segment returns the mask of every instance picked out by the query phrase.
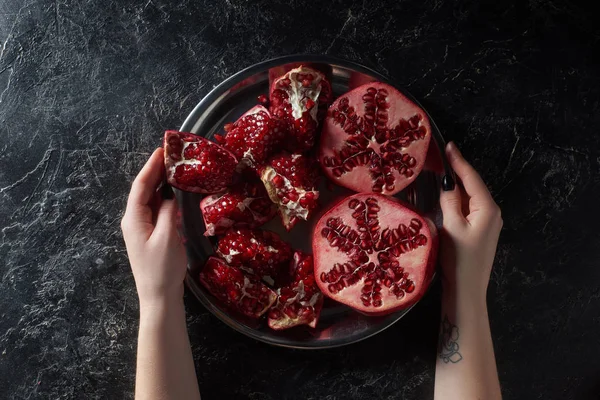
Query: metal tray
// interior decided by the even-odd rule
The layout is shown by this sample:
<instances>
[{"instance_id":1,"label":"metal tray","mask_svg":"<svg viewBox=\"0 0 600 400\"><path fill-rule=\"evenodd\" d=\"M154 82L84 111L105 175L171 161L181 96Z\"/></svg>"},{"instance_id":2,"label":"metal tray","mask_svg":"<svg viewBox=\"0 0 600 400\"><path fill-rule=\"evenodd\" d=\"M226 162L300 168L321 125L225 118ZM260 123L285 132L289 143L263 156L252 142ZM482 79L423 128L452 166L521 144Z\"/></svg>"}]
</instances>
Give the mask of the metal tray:
<instances>
[{"instance_id":1,"label":"metal tray","mask_svg":"<svg viewBox=\"0 0 600 400\"><path fill-rule=\"evenodd\" d=\"M214 239L203 236L204 226L199 208L201 195L175 190L182 214L182 228L189 260L186 283L190 290L206 308L222 321L239 332L263 342L278 346L306 349L319 349L341 346L357 342L379 333L403 317L409 309L381 317L368 317L330 300L326 300L318 325L315 329L302 326L283 331L272 331L264 321L250 321L232 314L222 307L199 283L197 278L204 261L213 251ZM274 75L288 64L301 63L316 64L319 68L328 70L331 74L331 82L335 98L352 87L371 81L381 81L393 84L389 79L373 70L353 62L322 55L297 55L273 59L252 66L237 73L224 81L203 98L186 119L180 129L210 138L221 130L225 123L232 122L257 102L257 95L268 94L269 70ZM439 228L441 221L441 213L439 207L439 191L441 179L445 173L451 174L443 152L445 143L433 120L429 114L433 136L424 169L415 181L397 196L410 203L434 220ZM301 222L288 234L276 218L264 227L278 233L294 247L310 251L311 222ZM324 189L321 199L321 210L326 209L332 199L351 192L339 188L332 192ZM419 104L409 93L399 88L406 95ZM315 215L312 224L319 219Z\"/></svg>"}]
</instances>

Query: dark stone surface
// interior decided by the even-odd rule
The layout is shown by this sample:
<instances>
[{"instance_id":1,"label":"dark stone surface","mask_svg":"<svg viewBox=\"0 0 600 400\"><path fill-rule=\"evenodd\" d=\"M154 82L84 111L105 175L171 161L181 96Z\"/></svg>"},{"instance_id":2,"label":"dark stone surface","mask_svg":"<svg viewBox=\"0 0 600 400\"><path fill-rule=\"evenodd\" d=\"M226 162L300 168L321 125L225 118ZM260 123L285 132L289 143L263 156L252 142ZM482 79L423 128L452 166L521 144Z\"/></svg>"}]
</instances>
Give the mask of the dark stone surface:
<instances>
[{"instance_id":1,"label":"dark stone surface","mask_svg":"<svg viewBox=\"0 0 600 400\"><path fill-rule=\"evenodd\" d=\"M216 84L245 66L276 56L294 53L325 53L356 60L391 76L424 102L448 138L455 139L488 183L502 209L505 222L489 292L489 308L500 377L506 399L597 399L600 391L600 294L599 167L600 85L598 26L592 11L562 0L539 0L503 2L447 1L328 2L315 16L314 2L280 1L141 1L1 0L0 5L0 133L0 393L0 399L132 399L138 304L119 227L129 183L153 148L159 144L164 129L178 127L197 102ZM439 298L434 291L404 320L375 338L348 348L318 352L290 351L261 345L227 328L187 296L189 329L203 398L298 399L432 399Z\"/></svg>"}]
</instances>

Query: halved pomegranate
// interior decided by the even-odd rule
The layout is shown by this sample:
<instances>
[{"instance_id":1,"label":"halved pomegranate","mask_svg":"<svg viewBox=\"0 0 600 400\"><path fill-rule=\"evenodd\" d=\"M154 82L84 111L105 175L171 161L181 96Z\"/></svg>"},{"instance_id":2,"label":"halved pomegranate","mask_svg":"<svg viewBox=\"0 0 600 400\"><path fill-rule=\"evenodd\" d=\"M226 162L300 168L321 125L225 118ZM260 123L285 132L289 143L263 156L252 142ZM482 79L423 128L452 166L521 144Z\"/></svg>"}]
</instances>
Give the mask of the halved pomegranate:
<instances>
[{"instance_id":1,"label":"halved pomegranate","mask_svg":"<svg viewBox=\"0 0 600 400\"><path fill-rule=\"evenodd\" d=\"M315 260L315 278L321 290L326 296L366 314L381 315L409 307L422 297L431 280L437 253L437 230L431 221L408 208L395 199L379 194L362 193L345 198L331 209L318 221L313 234L313 252Z\"/></svg>"},{"instance_id":2,"label":"halved pomegranate","mask_svg":"<svg viewBox=\"0 0 600 400\"><path fill-rule=\"evenodd\" d=\"M277 155L269 160L266 166L259 171L260 177L263 182L272 201L278 206L283 225L289 232L300 219L307 220L318 204L319 193L316 189L318 177L318 165L314 159L299 153L291 154L283 152Z\"/></svg>"},{"instance_id":3,"label":"halved pomegranate","mask_svg":"<svg viewBox=\"0 0 600 400\"><path fill-rule=\"evenodd\" d=\"M316 283L315 284L313 257L300 251L296 251L290 266L291 283L277 290L278 297L276 302L269 312L268 317L268 324L272 329L279 330L285 329L300 325L308 325L313 328L316 327L323 303L323 296Z\"/></svg>"},{"instance_id":4,"label":"halved pomegranate","mask_svg":"<svg viewBox=\"0 0 600 400\"><path fill-rule=\"evenodd\" d=\"M242 227L255 228L260 226L272 219L276 213L277 209L270 199L263 185L260 181L246 181L233 186L229 190L222 194L217 194L208 196L202 199L200 206L206 229L204 236L223 235L227 229L233 227Z\"/></svg>"},{"instance_id":5,"label":"halved pomegranate","mask_svg":"<svg viewBox=\"0 0 600 400\"><path fill-rule=\"evenodd\" d=\"M242 314L252 318L257 318L263 315L273 304L276 301L277 295L259 280L254 277L246 275L239 269L228 265L222 260L216 257L210 257L200 273L199 278L204 287L214 296L220 300L227 307Z\"/></svg>"},{"instance_id":6,"label":"halved pomegranate","mask_svg":"<svg viewBox=\"0 0 600 400\"><path fill-rule=\"evenodd\" d=\"M394 195L412 182L420 172L424 164L431 136L431 129L426 113L413 102L392 86L378 82L372 82L358 87L339 97L329 108L324 124L320 142L319 159L325 173L333 182L358 192L373 192Z\"/></svg>"},{"instance_id":7,"label":"halved pomegranate","mask_svg":"<svg viewBox=\"0 0 600 400\"><path fill-rule=\"evenodd\" d=\"M289 262L292 257L292 250L289 244L283 241L276 233L265 230L242 228L229 229L224 236L219 240L217 248L217 254L225 260L232 266L238 267L261 278L271 285L284 273Z\"/></svg>"},{"instance_id":8,"label":"halved pomegranate","mask_svg":"<svg viewBox=\"0 0 600 400\"><path fill-rule=\"evenodd\" d=\"M270 109L273 116L281 121L289 135L284 144L289 151L302 152L311 149L315 142L317 134L317 128L325 113L328 105L332 99L332 93L330 84L322 73L311 68L301 66L291 70L274 81L270 90Z\"/></svg>"},{"instance_id":9,"label":"halved pomegranate","mask_svg":"<svg viewBox=\"0 0 600 400\"><path fill-rule=\"evenodd\" d=\"M164 160L168 183L173 186L182 190L190 192L210 194L222 191L232 184L235 175L237 163L235 156L221 146L194 134L175 131L166 131L164 137Z\"/></svg>"},{"instance_id":10,"label":"halved pomegranate","mask_svg":"<svg viewBox=\"0 0 600 400\"><path fill-rule=\"evenodd\" d=\"M257 105L241 116L237 121L232 124L226 124L224 128L226 135L215 135L215 140L235 155L240 161L242 165L254 168L261 165L271 156L281 149L281 142L284 134L284 130L280 122L272 118L270 113L263 105Z\"/></svg>"}]
</instances>

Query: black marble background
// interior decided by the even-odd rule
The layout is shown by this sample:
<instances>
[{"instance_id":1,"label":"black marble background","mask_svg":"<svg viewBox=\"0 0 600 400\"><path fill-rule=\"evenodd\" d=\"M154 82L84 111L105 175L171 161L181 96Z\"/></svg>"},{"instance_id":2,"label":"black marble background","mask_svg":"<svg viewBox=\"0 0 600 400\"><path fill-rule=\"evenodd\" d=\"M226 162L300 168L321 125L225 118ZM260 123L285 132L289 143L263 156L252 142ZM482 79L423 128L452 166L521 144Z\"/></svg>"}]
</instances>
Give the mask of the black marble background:
<instances>
[{"instance_id":1,"label":"black marble background","mask_svg":"<svg viewBox=\"0 0 600 400\"><path fill-rule=\"evenodd\" d=\"M489 310L502 388L505 399L598 399L600 391L600 297L599 168L600 84L598 23L591 8L562 0L468 1L417 0L300 2L296 1L183 1L0 0L0 310L0 399L132 399L138 305L119 226L130 182L167 128L177 128L199 100L217 83L244 67L275 56L296 53L324 53L358 61L393 77L424 103L448 138L455 140L484 177L502 208L505 223L489 290ZM188 323L201 390L205 399L432 399L439 299L434 290L401 322L379 336L351 347L319 352L293 351L262 345L227 328L187 296Z\"/></svg>"}]
</instances>

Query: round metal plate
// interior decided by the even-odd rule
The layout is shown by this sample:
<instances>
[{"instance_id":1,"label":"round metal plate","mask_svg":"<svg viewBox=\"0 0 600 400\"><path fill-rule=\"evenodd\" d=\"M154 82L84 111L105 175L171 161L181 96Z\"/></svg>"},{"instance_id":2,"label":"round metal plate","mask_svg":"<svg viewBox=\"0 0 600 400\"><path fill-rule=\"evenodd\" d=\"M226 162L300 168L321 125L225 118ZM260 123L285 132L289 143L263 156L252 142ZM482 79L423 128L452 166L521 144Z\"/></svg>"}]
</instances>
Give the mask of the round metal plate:
<instances>
[{"instance_id":1,"label":"round metal plate","mask_svg":"<svg viewBox=\"0 0 600 400\"><path fill-rule=\"evenodd\" d=\"M229 313L200 285L197 278L204 261L213 251L214 239L203 236L204 226L199 207L201 195L175 190L182 214L182 228L189 260L186 283L191 291L206 308L226 324L245 335L273 345L295 348L310 349L330 348L354 343L379 333L400 319L409 309L381 317L367 317L335 302L326 300L318 325L315 329L303 326L283 331L272 331L264 321L250 321ZM352 62L325 56L298 55L279 58L259 63L237 73L213 89L195 108L181 126L180 131L191 132L210 138L221 130L225 123L234 121L257 102L257 95L268 94L269 82L269 71L276 76L298 63L307 64L329 72L335 97L358 85L372 81L381 81L391 83L386 77L366 67ZM441 215L439 208L439 189L442 176L449 171L443 152L445 142L429 114L433 136L424 169L413 183L397 196L412 204L423 213L428 216L440 227ZM295 248L311 251L310 241L312 224L319 220L316 215L311 221L299 223L289 234L275 218L263 228L277 232ZM337 198L351 193L344 189L338 188L332 191L323 186L320 199L323 211ZM399 88L406 95L419 104L409 93Z\"/></svg>"}]
</instances>

